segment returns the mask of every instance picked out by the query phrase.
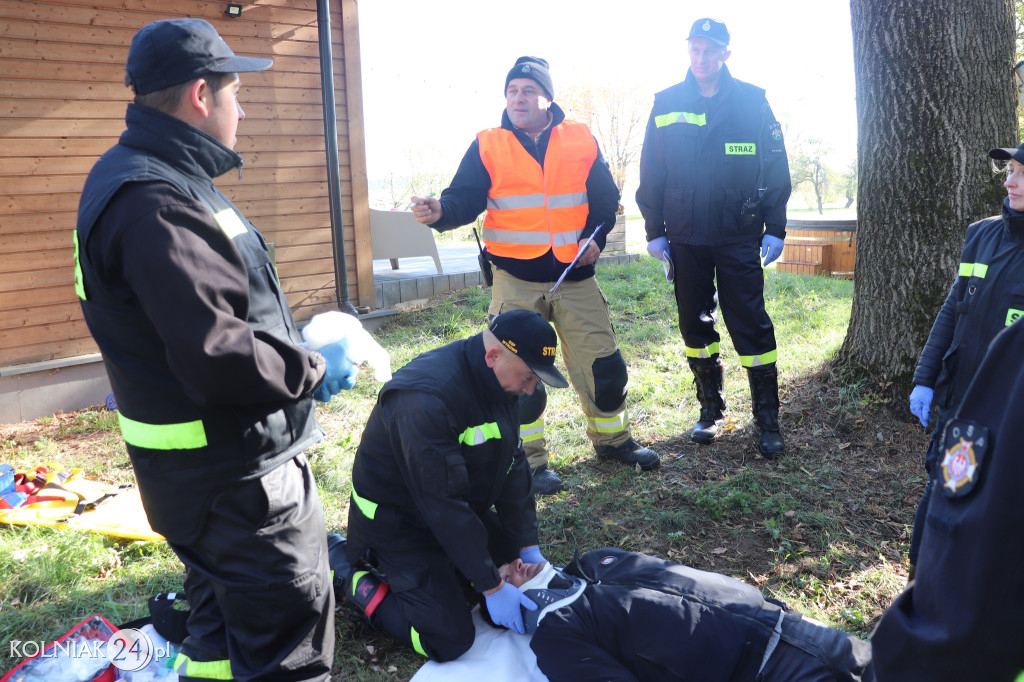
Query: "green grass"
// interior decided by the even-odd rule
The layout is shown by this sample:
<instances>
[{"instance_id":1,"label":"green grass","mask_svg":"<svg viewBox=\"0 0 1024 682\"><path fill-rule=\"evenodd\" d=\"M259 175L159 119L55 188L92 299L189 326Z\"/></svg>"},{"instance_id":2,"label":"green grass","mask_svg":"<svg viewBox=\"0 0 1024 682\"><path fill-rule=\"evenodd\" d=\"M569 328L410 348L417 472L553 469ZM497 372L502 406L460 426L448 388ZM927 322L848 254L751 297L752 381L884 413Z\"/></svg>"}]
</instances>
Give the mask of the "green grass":
<instances>
[{"instance_id":1,"label":"green grass","mask_svg":"<svg viewBox=\"0 0 1024 682\"><path fill-rule=\"evenodd\" d=\"M729 411L722 440L700 449L685 438L698 412L670 288L656 262L646 258L622 265L600 265L597 276L609 300L621 350L629 368L629 410L634 436L663 453L662 469L647 474L596 460L586 435L584 420L572 389L548 391L547 434L553 465L569 490L538 502L544 552L557 563L567 562L574 554L609 544L646 552L745 579L820 620L865 635L905 580L901 554L921 477L890 451L902 450L900 431L868 386L841 386L826 368L846 332L852 296L852 282L767 272L765 298L776 328L787 455L771 464L753 456L748 383L720 319ZM181 590L182 570L172 553L162 543L136 543L45 529L0 529L0 648L13 639L53 639L83 617L99 612L118 623L143 615L148 597L161 590ZM0 430L0 459L21 466L49 461L82 468L92 477L114 482L132 479L113 415L100 408ZM356 387L318 411L328 438L309 453L329 529L345 533L353 455L380 385L363 369ZM478 288L454 293L426 309L401 312L376 334L398 368L425 350L477 333L485 323L490 291ZM378 633L368 633L339 614L334 680L407 680L423 661ZM630 220L627 235L631 241L642 224Z\"/></svg>"}]
</instances>

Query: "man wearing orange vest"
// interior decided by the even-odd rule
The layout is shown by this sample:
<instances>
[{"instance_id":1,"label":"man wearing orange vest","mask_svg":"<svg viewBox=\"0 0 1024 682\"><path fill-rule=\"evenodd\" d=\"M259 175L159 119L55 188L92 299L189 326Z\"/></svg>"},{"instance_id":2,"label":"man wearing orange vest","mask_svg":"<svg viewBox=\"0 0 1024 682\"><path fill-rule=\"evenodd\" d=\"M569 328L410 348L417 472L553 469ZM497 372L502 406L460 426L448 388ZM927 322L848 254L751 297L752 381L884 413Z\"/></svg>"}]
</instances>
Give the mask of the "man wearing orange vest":
<instances>
[{"instance_id":1,"label":"man wearing orange vest","mask_svg":"<svg viewBox=\"0 0 1024 682\"><path fill-rule=\"evenodd\" d=\"M599 456L648 470L660 465L659 455L632 439L625 402L628 374L614 335L605 298L594 277L594 269L617 210L619 193L593 136L584 124L569 120L553 101L553 87L546 60L525 56L518 59L505 79L506 108L500 127L482 131L468 149L450 186L438 198L413 197L413 213L418 221L442 232L473 222L486 208L483 232L487 258L494 267L490 317L511 309L536 310L553 324L561 338L563 357L588 422L587 432ZM534 493L551 494L562 490L562 482L548 466L543 417L545 394L538 390L531 401L521 401L521 434L533 475ZM563 282L552 294L548 292L593 233L597 232Z\"/></svg>"}]
</instances>

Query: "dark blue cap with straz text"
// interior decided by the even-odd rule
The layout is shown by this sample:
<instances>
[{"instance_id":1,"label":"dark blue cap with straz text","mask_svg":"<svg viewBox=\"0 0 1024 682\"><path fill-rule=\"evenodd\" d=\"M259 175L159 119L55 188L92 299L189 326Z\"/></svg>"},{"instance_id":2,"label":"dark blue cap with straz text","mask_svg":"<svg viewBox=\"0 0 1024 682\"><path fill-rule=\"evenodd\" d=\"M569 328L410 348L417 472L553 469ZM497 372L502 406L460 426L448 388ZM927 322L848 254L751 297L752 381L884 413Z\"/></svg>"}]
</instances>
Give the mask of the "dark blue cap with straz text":
<instances>
[{"instance_id":1,"label":"dark blue cap with straz text","mask_svg":"<svg viewBox=\"0 0 1024 682\"><path fill-rule=\"evenodd\" d=\"M551 325L539 313L529 310L512 310L500 314L492 320L488 328L503 345L507 349L524 361L531 370L545 383L553 387L563 388L568 386L568 382L555 366L555 358L557 347L557 336Z\"/></svg>"}]
</instances>

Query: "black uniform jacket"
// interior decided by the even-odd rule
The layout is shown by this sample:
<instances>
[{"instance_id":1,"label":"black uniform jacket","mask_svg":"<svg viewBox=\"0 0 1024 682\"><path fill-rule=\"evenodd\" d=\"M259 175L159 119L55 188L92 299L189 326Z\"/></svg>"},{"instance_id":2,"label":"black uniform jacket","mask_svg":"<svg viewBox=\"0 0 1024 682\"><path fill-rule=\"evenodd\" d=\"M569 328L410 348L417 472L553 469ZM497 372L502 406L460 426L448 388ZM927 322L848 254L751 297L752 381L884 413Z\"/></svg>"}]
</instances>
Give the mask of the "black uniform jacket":
<instances>
[{"instance_id":1,"label":"black uniform jacket","mask_svg":"<svg viewBox=\"0 0 1024 682\"><path fill-rule=\"evenodd\" d=\"M354 501L350 508L348 529L350 545L398 551L440 547L458 569L480 592L494 587L501 581L488 552L488 535L480 517L493 507L520 547L538 544L537 526L530 472L519 438L518 400L505 394L492 369L485 364L482 334L424 353L399 370L384 387L371 414L355 456L352 477L353 493L366 502ZM398 576L388 576L395 590L413 587L392 583Z\"/></svg>"},{"instance_id":2,"label":"black uniform jacket","mask_svg":"<svg viewBox=\"0 0 1024 682\"><path fill-rule=\"evenodd\" d=\"M681 681L719 682L754 679L782 607L767 601L756 588L722 575L709 573L641 554L610 548L590 551L566 570L594 582L586 588L584 595L571 604L545 616L531 641L539 666L552 682L621 681Z\"/></svg>"},{"instance_id":3,"label":"black uniform jacket","mask_svg":"<svg viewBox=\"0 0 1024 682\"><path fill-rule=\"evenodd\" d=\"M767 103L764 90L733 78L726 66L722 67L719 93L708 99L700 94L691 70L684 81L656 94L647 128L641 157L639 187L635 198L644 218L648 241L667 235L670 242L697 245L715 245L760 240L762 232L785 239L786 205L792 188L781 128ZM758 179L763 169L762 194L758 217L746 226L740 216L745 200L758 198Z\"/></svg>"},{"instance_id":4,"label":"black uniform jacket","mask_svg":"<svg viewBox=\"0 0 1024 682\"><path fill-rule=\"evenodd\" d=\"M968 229L962 253L958 275L934 323L914 375L914 384L935 388L934 404L942 409L940 419L944 419L953 413L995 335L1024 313L1024 215L1010 209L1004 200L1002 216L994 216L972 224Z\"/></svg>"},{"instance_id":5,"label":"black uniform jacket","mask_svg":"<svg viewBox=\"0 0 1024 682\"><path fill-rule=\"evenodd\" d=\"M480 156L478 140L474 139L463 158L450 186L442 192L440 200L443 212L441 219L430 226L440 232L471 223L486 209L488 194L491 187L491 178ZM601 231L593 242L603 250L608 232L613 228L620 195L600 150L586 181L589 212L580 241L586 240L600 225ZM527 260L487 255L492 262L518 279L537 282L556 281L567 265L556 259L551 250L538 258ZM557 104L552 103L549 110L552 115L552 123L541 135L537 142L512 124L506 112L502 114L501 128L512 131L523 146L543 166L551 129L565 120L565 114ZM567 276L569 280L580 281L594 275L594 265L588 265L573 269Z\"/></svg>"},{"instance_id":6,"label":"black uniform jacket","mask_svg":"<svg viewBox=\"0 0 1024 682\"><path fill-rule=\"evenodd\" d=\"M941 472L929 505L916 578L885 613L872 636L875 679L881 682L1013 682L1024 670L1024 627L1021 622L1021 609L1024 604L1024 497L1021 493L1024 471L1024 326L1018 321L996 336L948 426L945 441L956 439L951 427L970 444L978 466L973 471L973 488L952 497L939 488L945 481Z\"/></svg>"},{"instance_id":7,"label":"black uniform jacket","mask_svg":"<svg viewBox=\"0 0 1024 682\"><path fill-rule=\"evenodd\" d=\"M177 119L149 108L130 104L121 140L94 165L81 196L76 236L76 281L86 321L101 351L120 413L122 428L151 526L170 540L186 544L201 530L201 521L212 494L237 481L256 477L293 457L320 439L311 393L323 378L323 357L297 346L301 340L259 231L214 187L213 178L242 165L240 156L210 136Z\"/></svg>"}]
</instances>

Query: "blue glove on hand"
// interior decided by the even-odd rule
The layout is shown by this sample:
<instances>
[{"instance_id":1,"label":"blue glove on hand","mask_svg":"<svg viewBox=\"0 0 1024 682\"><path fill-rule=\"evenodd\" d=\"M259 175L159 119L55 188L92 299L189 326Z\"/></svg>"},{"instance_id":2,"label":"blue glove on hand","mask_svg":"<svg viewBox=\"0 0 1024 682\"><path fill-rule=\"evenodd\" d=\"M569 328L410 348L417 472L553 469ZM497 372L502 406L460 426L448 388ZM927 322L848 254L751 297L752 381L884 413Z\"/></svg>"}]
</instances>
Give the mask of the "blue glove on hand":
<instances>
[{"instance_id":1,"label":"blue glove on hand","mask_svg":"<svg viewBox=\"0 0 1024 682\"><path fill-rule=\"evenodd\" d=\"M519 558L525 563L535 564L546 563L546 560L541 553L538 546L534 546L521 550L519 553Z\"/></svg>"},{"instance_id":2,"label":"blue glove on hand","mask_svg":"<svg viewBox=\"0 0 1024 682\"><path fill-rule=\"evenodd\" d=\"M762 239L760 255L763 261L763 265L766 267L780 257L783 252L784 241L772 235L765 234Z\"/></svg>"},{"instance_id":3,"label":"blue glove on hand","mask_svg":"<svg viewBox=\"0 0 1024 682\"><path fill-rule=\"evenodd\" d=\"M347 352L349 341L346 337L339 341L323 346L317 351L325 358L326 369L324 379L313 395L316 400L322 402L329 402L333 396L343 390L351 389L354 385L358 368L347 358Z\"/></svg>"},{"instance_id":4,"label":"blue glove on hand","mask_svg":"<svg viewBox=\"0 0 1024 682\"><path fill-rule=\"evenodd\" d=\"M669 245L666 237L662 236L649 241L647 247L648 253L653 257L660 260L663 258L662 254L669 252Z\"/></svg>"},{"instance_id":5,"label":"blue glove on hand","mask_svg":"<svg viewBox=\"0 0 1024 682\"><path fill-rule=\"evenodd\" d=\"M927 427L930 419L930 412L934 393L934 389L920 385L915 385L910 395L909 401L910 405L910 410L919 420L923 427Z\"/></svg>"},{"instance_id":6,"label":"blue glove on hand","mask_svg":"<svg viewBox=\"0 0 1024 682\"><path fill-rule=\"evenodd\" d=\"M519 634L525 634L525 627L520 606L532 611L538 608L537 604L528 598L514 586L508 583L504 583L501 589L492 594L485 594L486 607L494 623L508 628Z\"/></svg>"}]
</instances>

